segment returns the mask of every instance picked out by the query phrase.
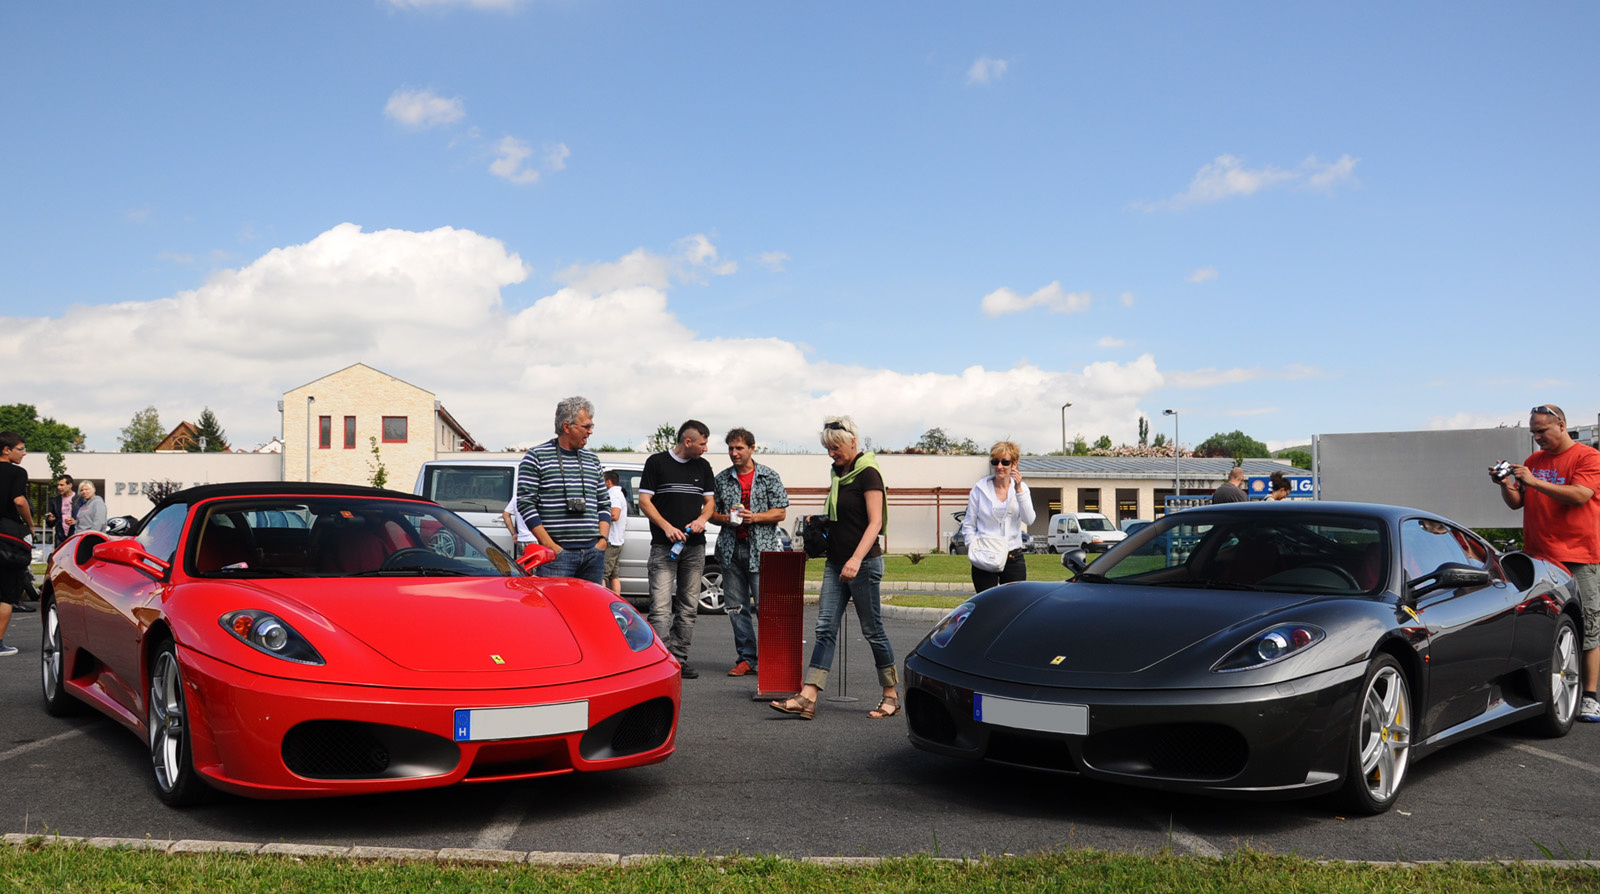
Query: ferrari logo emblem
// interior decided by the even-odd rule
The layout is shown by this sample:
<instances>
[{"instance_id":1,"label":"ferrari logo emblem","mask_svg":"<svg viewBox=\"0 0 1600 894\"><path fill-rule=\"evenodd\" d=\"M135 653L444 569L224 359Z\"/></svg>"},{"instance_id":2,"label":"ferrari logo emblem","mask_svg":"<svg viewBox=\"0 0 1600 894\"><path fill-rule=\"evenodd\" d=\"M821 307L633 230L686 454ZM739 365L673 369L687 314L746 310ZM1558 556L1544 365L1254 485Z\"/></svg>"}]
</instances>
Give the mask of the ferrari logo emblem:
<instances>
[{"instance_id":1,"label":"ferrari logo emblem","mask_svg":"<svg viewBox=\"0 0 1600 894\"><path fill-rule=\"evenodd\" d=\"M504 665L505 661L501 655L497 654L491 654L491 658L495 664L500 665Z\"/></svg>"},{"instance_id":2,"label":"ferrari logo emblem","mask_svg":"<svg viewBox=\"0 0 1600 894\"><path fill-rule=\"evenodd\" d=\"M1065 656L1058 655L1049 663L1053 666L1056 666L1060 664L1064 661Z\"/></svg>"}]
</instances>

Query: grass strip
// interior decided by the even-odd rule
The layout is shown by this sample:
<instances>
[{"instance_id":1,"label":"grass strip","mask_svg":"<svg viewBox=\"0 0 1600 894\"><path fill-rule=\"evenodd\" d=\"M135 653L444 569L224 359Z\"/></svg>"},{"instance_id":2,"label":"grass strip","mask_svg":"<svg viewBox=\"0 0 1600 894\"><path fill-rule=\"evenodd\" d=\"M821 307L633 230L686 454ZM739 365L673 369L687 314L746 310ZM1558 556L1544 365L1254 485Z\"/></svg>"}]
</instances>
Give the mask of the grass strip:
<instances>
[{"instance_id":1,"label":"grass strip","mask_svg":"<svg viewBox=\"0 0 1600 894\"><path fill-rule=\"evenodd\" d=\"M1393 892L1400 894L1474 894L1478 892L1567 892L1600 890L1600 868L1529 863L1452 863L1381 865L1330 863L1245 851L1217 859L1165 854L1144 856L1084 850L1044 855L958 862L919 857L890 859L868 865L827 866L767 856L700 859L671 857L628 866L569 870L521 864L485 864L432 861L370 861L333 857L306 858L217 854L168 855L146 851L38 843L22 847L0 847L0 891L116 892L174 894L193 892L437 892L636 892L643 894L682 892L827 892L834 894L865 892L1097 892L1116 891L1259 894L1263 890L1314 890L1322 894Z\"/></svg>"}]
</instances>

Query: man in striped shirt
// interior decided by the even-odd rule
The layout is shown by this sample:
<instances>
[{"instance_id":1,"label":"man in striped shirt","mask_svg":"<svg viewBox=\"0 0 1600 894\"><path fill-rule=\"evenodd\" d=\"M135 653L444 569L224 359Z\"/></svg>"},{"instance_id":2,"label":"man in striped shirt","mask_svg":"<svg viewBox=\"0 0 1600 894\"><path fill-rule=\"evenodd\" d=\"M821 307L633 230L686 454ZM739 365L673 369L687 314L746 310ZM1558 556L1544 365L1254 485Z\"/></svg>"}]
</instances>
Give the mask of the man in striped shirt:
<instances>
[{"instance_id":1,"label":"man in striped shirt","mask_svg":"<svg viewBox=\"0 0 1600 894\"><path fill-rule=\"evenodd\" d=\"M584 448L594 428L592 404L580 395L560 401L555 411L555 438L528 450L517 468L516 509L537 541L557 553L554 560L536 569L538 576L578 578L602 585L605 547L611 518L609 497L598 455Z\"/></svg>"}]
</instances>

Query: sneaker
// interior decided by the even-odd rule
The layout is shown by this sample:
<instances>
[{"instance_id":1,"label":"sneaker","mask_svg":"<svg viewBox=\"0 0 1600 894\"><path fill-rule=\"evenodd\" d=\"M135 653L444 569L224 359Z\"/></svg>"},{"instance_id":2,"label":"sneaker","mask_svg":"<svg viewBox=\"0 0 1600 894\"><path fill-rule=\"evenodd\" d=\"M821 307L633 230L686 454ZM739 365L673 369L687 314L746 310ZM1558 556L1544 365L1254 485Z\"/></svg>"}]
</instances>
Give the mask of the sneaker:
<instances>
[{"instance_id":1,"label":"sneaker","mask_svg":"<svg viewBox=\"0 0 1600 894\"><path fill-rule=\"evenodd\" d=\"M1583 698L1578 720L1594 723L1600 722L1600 702L1594 696L1586 696Z\"/></svg>"},{"instance_id":2,"label":"sneaker","mask_svg":"<svg viewBox=\"0 0 1600 894\"><path fill-rule=\"evenodd\" d=\"M6 657L14 655L18 653L19 649L13 646L7 646L2 642L0 642L0 657Z\"/></svg>"},{"instance_id":3,"label":"sneaker","mask_svg":"<svg viewBox=\"0 0 1600 894\"><path fill-rule=\"evenodd\" d=\"M755 672L756 668L746 661L741 659L727 672L727 676L737 677L747 675Z\"/></svg>"},{"instance_id":4,"label":"sneaker","mask_svg":"<svg viewBox=\"0 0 1600 894\"><path fill-rule=\"evenodd\" d=\"M699 673L692 665L687 662L683 662L681 666L681 677L685 679L698 679Z\"/></svg>"}]
</instances>

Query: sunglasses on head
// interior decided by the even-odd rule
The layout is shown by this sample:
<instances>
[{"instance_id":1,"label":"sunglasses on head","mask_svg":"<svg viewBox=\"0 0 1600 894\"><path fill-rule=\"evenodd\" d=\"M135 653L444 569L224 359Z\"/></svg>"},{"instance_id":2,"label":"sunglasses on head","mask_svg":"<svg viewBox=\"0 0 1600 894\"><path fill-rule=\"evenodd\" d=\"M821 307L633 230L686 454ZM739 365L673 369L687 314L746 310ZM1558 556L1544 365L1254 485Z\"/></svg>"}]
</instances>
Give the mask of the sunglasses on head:
<instances>
[{"instance_id":1,"label":"sunglasses on head","mask_svg":"<svg viewBox=\"0 0 1600 894\"><path fill-rule=\"evenodd\" d=\"M1009 459L995 458L991 458L990 462L991 466L1009 466L1013 464L1013 461Z\"/></svg>"},{"instance_id":2,"label":"sunglasses on head","mask_svg":"<svg viewBox=\"0 0 1600 894\"><path fill-rule=\"evenodd\" d=\"M1552 416L1564 421L1564 414L1557 408L1547 405L1534 406L1530 411L1530 415L1536 414Z\"/></svg>"},{"instance_id":3,"label":"sunglasses on head","mask_svg":"<svg viewBox=\"0 0 1600 894\"><path fill-rule=\"evenodd\" d=\"M839 422L830 422L825 425L825 430L833 430L846 431L847 429L843 423Z\"/></svg>"}]
</instances>

